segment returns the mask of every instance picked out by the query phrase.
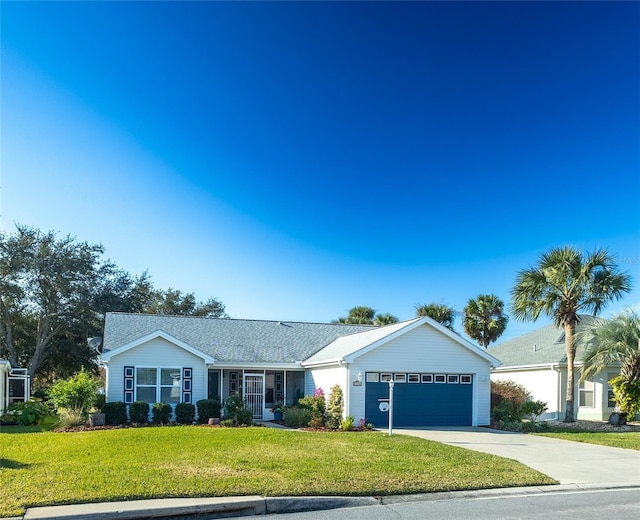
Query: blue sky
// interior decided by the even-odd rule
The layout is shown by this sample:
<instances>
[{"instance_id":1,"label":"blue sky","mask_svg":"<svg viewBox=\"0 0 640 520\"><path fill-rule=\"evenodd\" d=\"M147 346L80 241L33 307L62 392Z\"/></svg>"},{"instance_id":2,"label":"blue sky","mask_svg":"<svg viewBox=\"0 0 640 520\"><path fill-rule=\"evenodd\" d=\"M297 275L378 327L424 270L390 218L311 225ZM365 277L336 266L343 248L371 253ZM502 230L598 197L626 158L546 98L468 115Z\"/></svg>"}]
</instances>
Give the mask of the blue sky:
<instances>
[{"instance_id":1,"label":"blue sky","mask_svg":"<svg viewBox=\"0 0 640 520\"><path fill-rule=\"evenodd\" d=\"M417 303L444 303L461 312L467 301L481 293L494 293L507 302L517 271L531 266L546 249L567 244L587 251L606 246L635 280L634 291L603 314L640 303L640 4L636 2L95 2L1 2L1 225L9 233L17 222L104 245L109 258L134 275L148 270L156 286L194 292L198 298L219 297L232 317L325 322L346 314L352 306L367 305L409 320ZM511 323L502 339L508 339L548 323Z\"/></svg>"}]
</instances>

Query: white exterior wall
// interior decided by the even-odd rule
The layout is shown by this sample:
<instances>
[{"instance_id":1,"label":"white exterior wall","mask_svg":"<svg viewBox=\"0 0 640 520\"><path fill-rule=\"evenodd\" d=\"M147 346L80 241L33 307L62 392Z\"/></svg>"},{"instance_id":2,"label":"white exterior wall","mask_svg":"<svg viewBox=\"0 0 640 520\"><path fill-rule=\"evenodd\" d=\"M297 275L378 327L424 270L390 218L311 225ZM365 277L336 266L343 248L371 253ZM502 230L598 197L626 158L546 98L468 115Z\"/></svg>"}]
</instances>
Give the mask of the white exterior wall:
<instances>
[{"instance_id":1,"label":"white exterior wall","mask_svg":"<svg viewBox=\"0 0 640 520\"><path fill-rule=\"evenodd\" d=\"M343 391L343 395L346 403L347 401L346 397L348 389L346 385L347 370L346 366L336 366L332 367L326 367L307 369L305 380L305 395L314 395L316 388L321 388L324 392L326 399L328 399L331 389L336 384L340 385Z\"/></svg>"},{"instance_id":2,"label":"white exterior wall","mask_svg":"<svg viewBox=\"0 0 640 520\"><path fill-rule=\"evenodd\" d=\"M128 350L111 358L107 366L107 377L106 398L108 402L119 401L124 401L124 366L168 368L192 368L192 403L207 398L207 369L203 359L164 339L158 337L143 344Z\"/></svg>"},{"instance_id":3,"label":"white exterior wall","mask_svg":"<svg viewBox=\"0 0 640 520\"><path fill-rule=\"evenodd\" d=\"M534 369L523 371L496 371L490 375L493 381L512 381L523 386L530 393L533 400L546 402L548 411L539 418L544 420L558 420L564 412L564 399L559 398L560 395L564 396L562 388L562 380L561 373L557 368L553 369L550 367Z\"/></svg>"},{"instance_id":4,"label":"white exterior wall","mask_svg":"<svg viewBox=\"0 0 640 520\"><path fill-rule=\"evenodd\" d=\"M349 367L349 383L345 398L348 409L347 414L355 417L356 423L365 416L365 375L367 371L386 372L405 372L473 374L473 408L472 419L473 425L485 425L490 423L490 366L489 362L440 332L427 325L422 325L357 358ZM363 380L362 386L354 386L353 382L361 372Z\"/></svg>"}]
</instances>

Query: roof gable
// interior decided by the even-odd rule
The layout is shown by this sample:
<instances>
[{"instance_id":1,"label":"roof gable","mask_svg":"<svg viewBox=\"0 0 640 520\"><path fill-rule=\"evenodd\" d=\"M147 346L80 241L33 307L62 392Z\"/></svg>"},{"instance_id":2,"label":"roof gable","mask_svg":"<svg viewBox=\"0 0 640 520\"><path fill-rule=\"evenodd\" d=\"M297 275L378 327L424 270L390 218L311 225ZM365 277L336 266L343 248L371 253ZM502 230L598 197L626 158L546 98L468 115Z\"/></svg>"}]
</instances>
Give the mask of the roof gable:
<instances>
[{"instance_id":1,"label":"roof gable","mask_svg":"<svg viewBox=\"0 0 640 520\"><path fill-rule=\"evenodd\" d=\"M213 363L215 362L214 358L196 349L161 330L158 330L153 332L128 343L117 348L104 353L101 355L101 359L107 362L113 357L121 354L137 347L157 338L161 338L169 342L202 359L207 363Z\"/></svg>"},{"instance_id":2,"label":"roof gable","mask_svg":"<svg viewBox=\"0 0 640 520\"><path fill-rule=\"evenodd\" d=\"M414 318L414 319L385 326L375 330L363 332L339 338L303 362L303 366L334 364L343 362L351 363L359 357L420 326L430 326L473 353L495 366L500 365L500 361L496 358L463 338L429 317Z\"/></svg>"}]
</instances>

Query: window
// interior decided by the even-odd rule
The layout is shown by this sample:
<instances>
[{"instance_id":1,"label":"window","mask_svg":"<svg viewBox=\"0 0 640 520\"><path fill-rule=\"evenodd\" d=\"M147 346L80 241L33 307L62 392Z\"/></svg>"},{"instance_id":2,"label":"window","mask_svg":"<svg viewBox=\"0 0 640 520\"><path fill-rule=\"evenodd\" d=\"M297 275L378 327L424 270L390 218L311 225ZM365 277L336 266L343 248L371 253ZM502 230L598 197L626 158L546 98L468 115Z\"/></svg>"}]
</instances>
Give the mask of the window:
<instances>
[{"instance_id":1,"label":"window","mask_svg":"<svg viewBox=\"0 0 640 520\"><path fill-rule=\"evenodd\" d=\"M379 382L379 373L373 372L367 372L366 375L366 382Z\"/></svg>"},{"instance_id":2,"label":"window","mask_svg":"<svg viewBox=\"0 0 640 520\"><path fill-rule=\"evenodd\" d=\"M420 381L420 375L418 374L409 374L408 377L408 382L411 383L419 383Z\"/></svg>"},{"instance_id":3,"label":"window","mask_svg":"<svg viewBox=\"0 0 640 520\"><path fill-rule=\"evenodd\" d=\"M611 408L615 408L616 405L614 395L613 388L609 382L615 377L619 374L612 373L608 373L610 374L607 374L608 388L608 394L607 407Z\"/></svg>"},{"instance_id":4,"label":"window","mask_svg":"<svg viewBox=\"0 0 640 520\"><path fill-rule=\"evenodd\" d=\"M433 374L421 374L421 382L424 383L433 383Z\"/></svg>"},{"instance_id":5,"label":"window","mask_svg":"<svg viewBox=\"0 0 640 520\"><path fill-rule=\"evenodd\" d=\"M472 376L470 375L461 375L460 378L460 383L463 384L471 384L472 382Z\"/></svg>"},{"instance_id":6,"label":"window","mask_svg":"<svg viewBox=\"0 0 640 520\"><path fill-rule=\"evenodd\" d=\"M579 389L579 407L594 407L594 381L586 381L580 382Z\"/></svg>"},{"instance_id":7,"label":"window","mask_svg":"<svg viewBox=\"0 0 640 520\"><path fill-rule=\"evenodd\" d=\"M397 373L395 374L394 375L394 381L400 383L406 383L406 374L401 374Z\"/></svg>"},{"instance_id":8,"label":"window","mask_svg":"<svg viewBox=\"0 0 640 520\"><path fill-rule=\"evenodd\" d=\"M162 402L169 403L179 403L181 395L181 368L136 368L136 400L143 401L150 403Z\"/></svg>"},{"instance_id":9,"label":"window","mask_svg":"<svg viewBox=\"0 0 640 520\"><path fill-rule=\"evenodd\" d=\"M436 374L435 377L435 383L446 383L446 375L444 374Z\"/></svg>"},{"instance_id":10,"label":"window","mask_svg":"<svg viewBox=\"0 0 640 520\"><path fill-rule=\"evenodd\" d=\"M380 381L383 382L387 382L392 380L392 374L388 373L381 373L380 376Z\"/></svg>"},{"instance_id":11,"label":"window","mask_svg":"<svg viewBox=\"0 0 640 520\"><path fill-rule=\"evenodd\" d=\"M447 378L447 383L452 384L458 384L459 382L459 376L457 375L448 375Z\"/></svg>"}]
</instances>

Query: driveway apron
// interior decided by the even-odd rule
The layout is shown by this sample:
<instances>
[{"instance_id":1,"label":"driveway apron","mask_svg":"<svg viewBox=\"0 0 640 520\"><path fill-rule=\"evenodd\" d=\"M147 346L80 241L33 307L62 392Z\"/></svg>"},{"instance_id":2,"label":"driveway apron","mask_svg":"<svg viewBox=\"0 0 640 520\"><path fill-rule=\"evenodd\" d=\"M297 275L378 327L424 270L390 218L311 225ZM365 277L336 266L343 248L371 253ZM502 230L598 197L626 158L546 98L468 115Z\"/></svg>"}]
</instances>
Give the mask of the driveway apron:
<instances>
[{"instance_id":1,"label":"driveway apron","mask_svg":"<svg viewBox=\"0 0 640 520\"><path fill-rule=\"evenodd\" d=\"M561 484L604 483L621 483L640 484L640 451L609 447L537 436L476 427L449 427L445 428L394 429L394 433L409 435L467 449L478 451L516 460L553 478Z\"/></svg>"}]
</instances>

